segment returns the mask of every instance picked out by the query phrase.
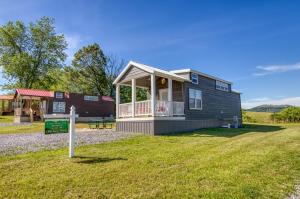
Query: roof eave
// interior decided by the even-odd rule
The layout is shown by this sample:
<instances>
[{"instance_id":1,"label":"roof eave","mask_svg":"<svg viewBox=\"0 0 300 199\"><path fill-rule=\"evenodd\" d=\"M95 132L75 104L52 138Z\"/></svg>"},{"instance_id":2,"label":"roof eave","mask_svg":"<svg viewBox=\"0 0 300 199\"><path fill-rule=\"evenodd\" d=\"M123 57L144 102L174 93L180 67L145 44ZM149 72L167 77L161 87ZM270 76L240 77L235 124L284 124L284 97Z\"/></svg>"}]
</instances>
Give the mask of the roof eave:
<instances>
[{"instance_id":1,"label":"roof eave","mask_svg":"<svg viewBox=\"0 0 300 199\"><path fill-rule=\"evenodd\" d=\"M113 84L117 84L121 78L127 71L131 66L135 66L142 69L143 70L144 70L149 73L153 74L155 72L151 70L148 70L150 69L144 67L140 64L132 61L129 61L129 62L126 66L114 81Z\"/></svg>"},{"instance_id":2,"label":"roof eave","mask_svg":"<svg viewBox=\"0 0 300 199\"><path fill-rule=\"evenodd\" d=\"M131 66L134 66L139 68L145 71L150 74L154 74L169 78L179 81L183 82L186 81L191 81L187 79L179 76L175 74L167 74L169 73L168 71L164 72L165 73L160 72L160 69L156 69L153 67L147 66L136 62L130 61L123 70L114 81L113 84L117 84L121 78L127 71ZM153 68L155 69L150 69Z\"/></svg>"},{"instance_id":3,"label":"roof eave","mask_svg":"<svg viewBox=\"0 0 300 199\"><path fill-rule=\"evenodd\" d=\"M177 74L180 73L195 73L200 75L206 77L219 81L229 84L233 85L233 82L228 81L214 76L203 73L192 69L179 69L181 70L177 70L169 71L176 74L177 72Z\"/></svg>"}]
</instances>

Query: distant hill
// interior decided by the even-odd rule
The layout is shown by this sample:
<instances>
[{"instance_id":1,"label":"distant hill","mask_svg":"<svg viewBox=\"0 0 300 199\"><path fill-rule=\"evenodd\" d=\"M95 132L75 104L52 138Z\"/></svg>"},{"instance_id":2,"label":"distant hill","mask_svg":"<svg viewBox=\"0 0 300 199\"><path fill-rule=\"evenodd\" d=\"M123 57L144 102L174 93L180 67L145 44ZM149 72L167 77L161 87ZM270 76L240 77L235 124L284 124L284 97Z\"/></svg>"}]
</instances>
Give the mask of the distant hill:
<instances>
[{"instance_id":1,"label":"distant hill","mask_svg":"<svg viewBox=\"0 0 300 199\"><path fill-rule=\"evenodd\" d=\"M249 109L247 109L247 111L258 112L271 112L271 113L275 112L279 112L284 109L290 107L290 105L262 105Z\"/></svg>"}]
</instances>

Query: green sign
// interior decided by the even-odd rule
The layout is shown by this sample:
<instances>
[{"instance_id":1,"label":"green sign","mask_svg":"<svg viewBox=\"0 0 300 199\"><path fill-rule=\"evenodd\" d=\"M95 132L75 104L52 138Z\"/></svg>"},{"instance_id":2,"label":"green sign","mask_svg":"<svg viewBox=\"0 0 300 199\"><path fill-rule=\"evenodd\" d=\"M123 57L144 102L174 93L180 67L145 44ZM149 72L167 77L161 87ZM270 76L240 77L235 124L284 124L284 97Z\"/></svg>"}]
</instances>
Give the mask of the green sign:
<instances>
[{"instance_id":1,"label":"green sign","mask_svg":"<svg viewBox=\"0 0 300 199\"><path fill-rule=\"evenodd\" d=\"M69 119L46 119L45 122L45 134L64 133L68 133L69 125Z\"/></svg>"}]
</instances>

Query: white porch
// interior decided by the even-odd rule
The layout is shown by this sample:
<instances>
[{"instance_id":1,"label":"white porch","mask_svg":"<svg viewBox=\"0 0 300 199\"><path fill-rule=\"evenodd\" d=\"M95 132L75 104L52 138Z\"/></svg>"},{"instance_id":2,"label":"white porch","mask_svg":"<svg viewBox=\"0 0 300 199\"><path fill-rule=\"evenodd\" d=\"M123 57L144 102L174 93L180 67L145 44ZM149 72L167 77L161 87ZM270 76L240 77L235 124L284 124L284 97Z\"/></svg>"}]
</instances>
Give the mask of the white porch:
<instances>
[{"instance_id":1,"label":"white porch","mask_svg":"<svg viewBox=\"0 0 300 199\"><path fill-rule=\"evenodd\" d=\"M156 71L152 71L148 68L144 68L142 67L136 68L133 66L124 71L120 75L115 82L116 86L116 119L123 119L127 118L130 119L165 118L184 119L184 79L178 76L174 75L169 75L164 73L160 73ZM120 101L122 97L121 95L120 88L123 86L127 86L131 87L131 101L125 103ZM144 89L147 93L147 98L139 101L137 99L137 88Z\"/></svg>"},{"instance_id":2,"label":"white porch","mask_svg":"<svg viewBox=\"0 0 300 199\"><path fill-rule=\"evenodd\" d=\"M144 100L146 101L141 101L133 103L135 104L134 110L133 109L132 102L130 103L119 104L119 113L118 118L135 117L149 117L153 116L152 111L151 100ZM156 100L154 108L154 116L159 117L175 117L184 116L184 102L166 101L164 101Z\"/></svg>"}]
</instances>

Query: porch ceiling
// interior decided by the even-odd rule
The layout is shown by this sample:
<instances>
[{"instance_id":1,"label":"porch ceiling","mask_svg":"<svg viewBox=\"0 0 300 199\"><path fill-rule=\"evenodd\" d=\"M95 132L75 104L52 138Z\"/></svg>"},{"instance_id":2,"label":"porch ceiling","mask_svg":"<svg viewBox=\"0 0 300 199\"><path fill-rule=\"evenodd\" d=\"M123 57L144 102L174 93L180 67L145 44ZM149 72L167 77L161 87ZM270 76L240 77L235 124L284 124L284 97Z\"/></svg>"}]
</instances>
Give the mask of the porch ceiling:
<instances>
[{"instance_id":1,"label":"porch ceiling","mask_svg":"<svg viewBox=\"0 0 300 199\"><path fill-rule=\"evenodd\" d=\"M114 84L120 83L122 82L123 83L127 81L127 79L131 79L134 77L138 77L145 76L145 74L156 74L154 75L161 76L167 78L171 78L171 79L183 82L185 81L189 81L191 80L182 77L173 73L153 67L138 63L131 61L130 61L120 74L116 79L114 82ZM139 70L141 71L135 71L130 74L129 75L131 68L135 68ZM140 72L143 73L145 73L144 74L140 74Z\"/></svg>"},{"instance_id":2,"label":"porch ceiling","mask_svg":"<svg viewBox=\"0 0 300 199\"><path fill-rule=\"evenodd\" d=\"M143 87L150 88L151 86L151 80L150 76L144 76L146 77L138 78L136 80L136 86L139 87ZM121 83L124 85L131 86L131 81L127 81L125 82Z\"/></svg>"}]
</instances>

